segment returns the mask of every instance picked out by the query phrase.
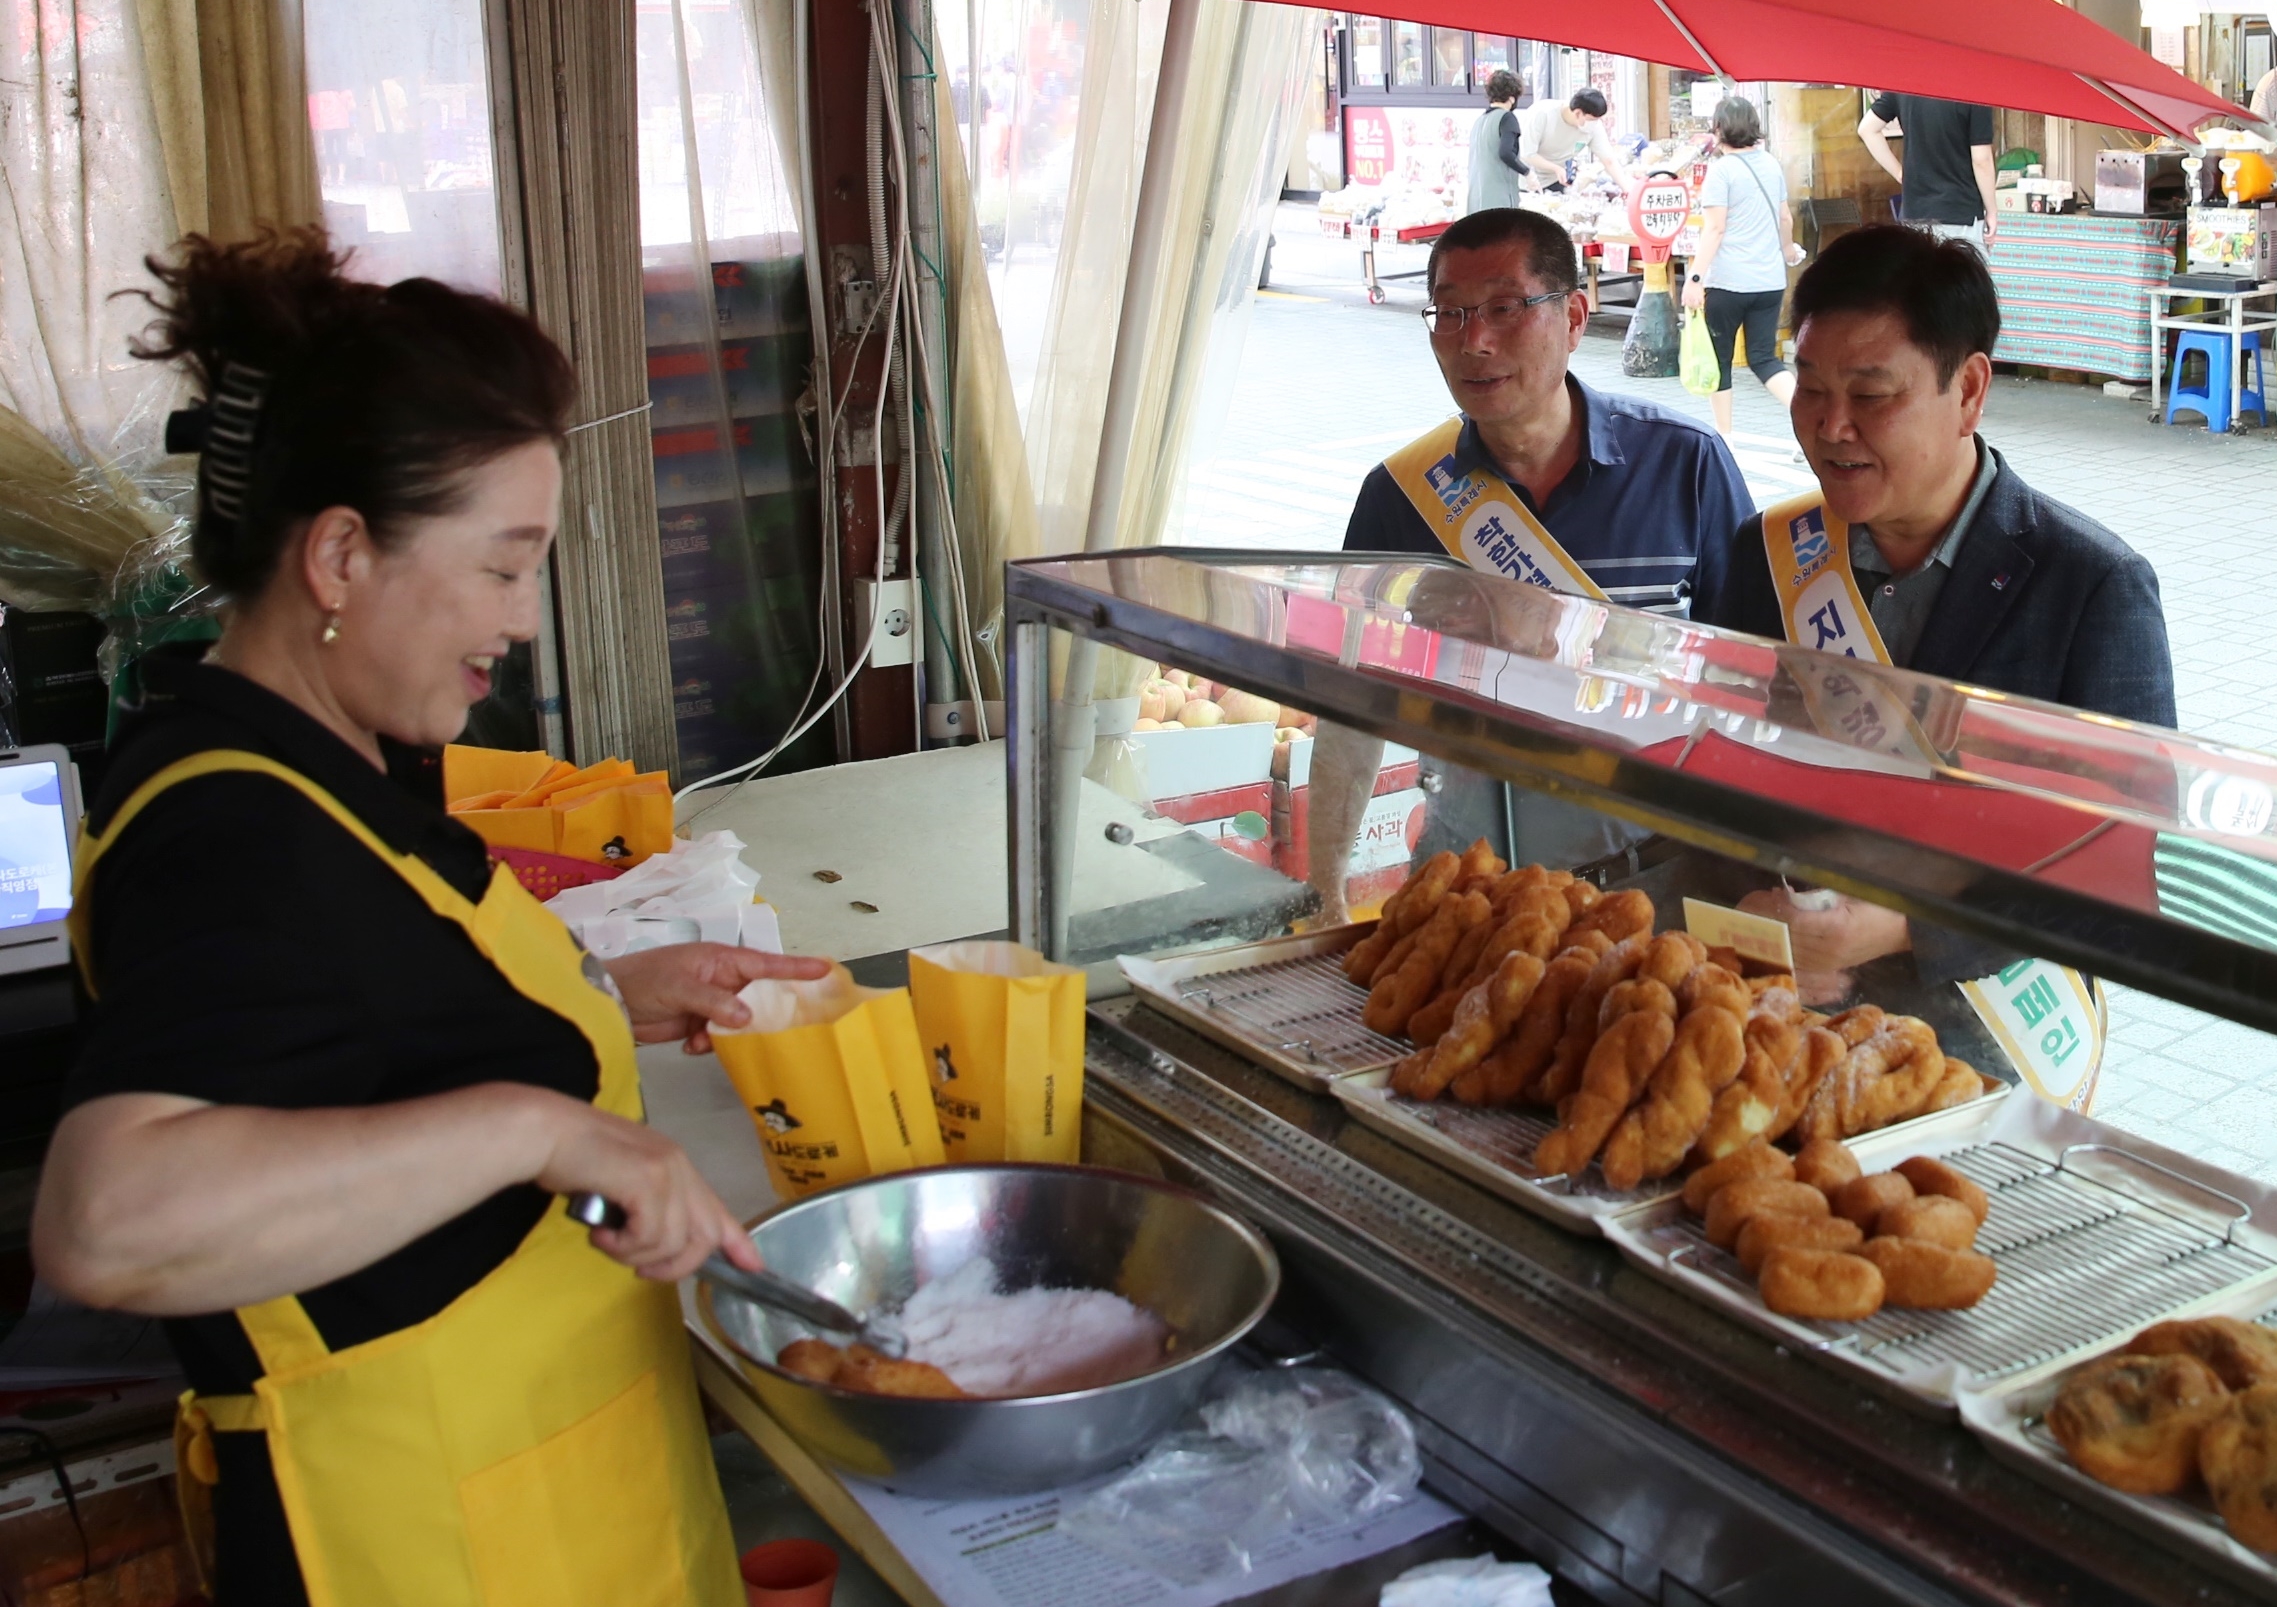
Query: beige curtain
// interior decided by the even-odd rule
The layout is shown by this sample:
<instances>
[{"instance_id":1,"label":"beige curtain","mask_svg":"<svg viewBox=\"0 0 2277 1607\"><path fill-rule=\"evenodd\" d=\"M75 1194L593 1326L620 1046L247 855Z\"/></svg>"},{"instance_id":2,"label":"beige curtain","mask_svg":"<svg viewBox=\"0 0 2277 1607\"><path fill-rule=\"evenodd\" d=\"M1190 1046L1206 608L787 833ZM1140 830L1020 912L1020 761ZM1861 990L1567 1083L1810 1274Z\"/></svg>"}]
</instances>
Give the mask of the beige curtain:
<instances>
[{"instance_id":1,"label":"beige curtain","mask_svg":"<svg viewBox=\"0 0 2277 1607\"><path fill-rule=\"evenodd\" d=\"M286 225L318 221L322 215L308 114L300 0L163 0L170 11L194 10L202 107L199 119L206 167L204 232L221 239L247 238L263 223ZM190 138L191 126L187 118L175 130L176 139ZM179 16L167 23L168 37L179 37ZM141 0L147 9L161 0Z\"/></svg>"},{"instance_id":2,"label":"beige curtain","mask_svg":"<svg viewBox=\"0 0 2277 1607\"><path fill-rule=\"evenodd\" d=\"M148 283L142 260L192 229L243 236L258 218L297 223L319 215L300 68L298 0L67 0L0 11L0 51L20 69L0 81L0 600L31 608L98 608L133 549L164 538L177 522L160 501L181 496L187 477L167 474L161 446L164 415L180 401L182 382L170 368L128 360L127 341L149 321L144 303L113 293Z\"/></svg>"},{"instance_id":3,"label":"beige curtain","mask_svg":"<svg viewBox=\"0 0 2277 1607\"><path fill-rule=\"evenodd\" d=\"M1026 80L1009 84L985 48L943 74L943 96L962 71L979 129L965 133L964 149L978 147L989 184L1013 194L987 208L998 251L1014 252L1037 216L1057 216L1049 300L1023 420L1015 402L1022 358L1008 360L983 259L983 228L961 165L947 156L952 115L943 107L943 214L958 320L955 384L959 529L964 535L975 620L998 619L1005 559L1075 549L1083 543L1159 62L1167 0L1101 3L1083 16L1082 67L1064 198L1036 195L1022 164L1034 144ZM1178 153L1173 205L1161 225L1169 247L1142 354L1142 395L1116 544L1158 542L1172 519L1188 444L1212 394L1211 375L1235 360L1282 169L1308 41L1318 32L1319 12L1236 0L1206 0L1181 127L1168 132Z\"/></svg>"},{"instance_id":4,"label":"beige curtain","mask_svg":"<svg viewBox=\"0 0 2277 1607\"><path fill-rule=\"evenodd\" d=\"M997 631L985 622L1001 621L1004 561L1038 555L1044 548L1011 373L986 271L965 164L947 149L955 126L948 84L937 79L938 126L944 133L939 174L946 279L953 298L951 376L953 410L954 518L962 539L968 607L986 648L996 647ZM978 654L979 695L993 701L1004 698L1001 652L990 650Z\"/></svg>"}]
</instances>

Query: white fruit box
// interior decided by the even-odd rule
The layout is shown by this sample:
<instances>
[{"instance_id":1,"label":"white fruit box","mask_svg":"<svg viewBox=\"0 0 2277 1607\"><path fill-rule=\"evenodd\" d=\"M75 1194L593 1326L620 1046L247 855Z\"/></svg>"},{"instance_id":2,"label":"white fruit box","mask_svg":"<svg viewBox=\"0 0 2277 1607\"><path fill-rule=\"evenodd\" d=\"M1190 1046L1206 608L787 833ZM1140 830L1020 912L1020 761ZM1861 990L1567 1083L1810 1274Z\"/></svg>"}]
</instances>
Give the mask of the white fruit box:
<instances>
[{"instance_id":1,"label":"white fruit box","mask_svg":"<svg viewBox=\"0 0 2277 1607\"><path fill-rule=\"evenodd\" d=\"M1274 744L1272 727L1262 723L1194 728L1180 728L1130 733L1144 755L1147 788L1152 798L1175 798L1270 781Z\"/></svg>"}]
</instances>

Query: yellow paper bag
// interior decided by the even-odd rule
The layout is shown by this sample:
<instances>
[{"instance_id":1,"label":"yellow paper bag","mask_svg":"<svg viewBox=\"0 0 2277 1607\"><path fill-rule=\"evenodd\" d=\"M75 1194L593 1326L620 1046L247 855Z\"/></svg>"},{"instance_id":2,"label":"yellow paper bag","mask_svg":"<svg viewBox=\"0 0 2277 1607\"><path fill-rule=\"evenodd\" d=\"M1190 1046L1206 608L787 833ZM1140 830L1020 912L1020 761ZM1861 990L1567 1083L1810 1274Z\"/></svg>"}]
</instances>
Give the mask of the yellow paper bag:
<instances>
[{"instance_id":1,"label":"yellow paper bag","mask_svg":"<svg viewBox=\"0 0 2277 1607\"><path fill-rule=\"evenodd\" d=\"M477 794L503 792L509 800L530 788L557 763L546 753L490 749L460 744L447 744L442 757L444 791L447 802L455 803Z\"/></svg>"},{"instance_id":2,"label":"yellow paper bag","mask_svg":"<svg viewBox=\"0 0 2277 1607\"><path fill-rule=\"evenodd\" d=\"M863 1178L944 1162L938 1126L928 1118L924 1054L907 990L862 989L841 966L816 982L761 980L748 985L739 996L753 1013L748 1028L711 1027L715 1048L741 1098L754 1117L774 1188L787 1200Z\"/></svg>"},{"instance_id":3,"label":"yellow paper bag","mask_svg":"<svg viewBox=\"0 0 2277 1607\"><path fill-rule=\"evenodd\" d=\"M1051 962L1035 951L1007 941L965 941L910 951L910 986L918 1027L932 1062L933 1094L947 1156L957 1162L1076 1162L1079 1158L1083 1076L1085 981L1081 969Z\"/></svg>"}]
</instances>

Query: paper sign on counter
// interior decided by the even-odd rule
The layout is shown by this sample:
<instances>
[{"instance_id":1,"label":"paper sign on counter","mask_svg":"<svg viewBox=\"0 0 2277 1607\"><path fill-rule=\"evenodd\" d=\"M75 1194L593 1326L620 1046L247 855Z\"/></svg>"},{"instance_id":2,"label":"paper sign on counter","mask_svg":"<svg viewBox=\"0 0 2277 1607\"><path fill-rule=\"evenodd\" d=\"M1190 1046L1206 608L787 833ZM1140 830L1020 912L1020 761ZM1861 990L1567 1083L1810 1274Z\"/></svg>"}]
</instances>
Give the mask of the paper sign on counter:
<instances>
[{"instance_id":1,"label":"paper sign on counter","mask_svg":"<svg viewBox=\"0 0 2277 1607\"><path fill-rule=\"evenodd\" d=\"M1683 900L1687 932L1711 948L1730 948L1744 958L1792 972L1794 966L1789 929L1783 922L1687 897Z\"/></svg>"}]
</instances>

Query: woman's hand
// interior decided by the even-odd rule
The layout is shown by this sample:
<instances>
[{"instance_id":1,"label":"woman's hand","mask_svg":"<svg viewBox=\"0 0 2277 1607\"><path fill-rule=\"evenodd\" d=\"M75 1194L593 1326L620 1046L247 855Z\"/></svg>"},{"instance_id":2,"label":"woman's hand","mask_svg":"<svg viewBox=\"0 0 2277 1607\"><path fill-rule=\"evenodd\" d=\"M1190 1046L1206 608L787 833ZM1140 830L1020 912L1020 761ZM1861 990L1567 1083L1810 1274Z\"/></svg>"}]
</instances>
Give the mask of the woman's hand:
<instances>
[{"instance_id":1,"label":"woman's hand","mask_svg":"<svg viewBox=\"0 0 2277 1607\"><path fill-rule=\"evenodd\" d=\"M1906 917L1875 905L1841 895L1826 909L1801 906L1789 890L1782 888L1750 893L1737 906L1745 913L1767 916L1788 925L1799 992L1805 1005L1832 1004L1848 996L1852 987L1849 971L1872 960L1911 949L1910 930Z\"/></svg>"},{"instance_id":2,"label":"woman's hand","mask_svg":"<svg viewBox=\"0 0 2277 1607\"><path fill-rule=\"evenodd\" d=\"M715 1020L727 1026L741 1026L749 1020L749 1012L735 995L749 982L765 978L811 982L829 974L829 962L818 958L796 957L717 943L697 942L646 950L604 962L625 1000L636 1041L646 1043L681 1039L688 1054L702 1054L711 1050L708 1022Z\"/></svg>"},{"instance_id":3,"label":"woman's hand","mask_svg":"<svg viewBox=\"0 0 2277 1607\"><path fill-rule=\"evenodd\" d=\"M551 1112L551 1142L546 1160L534 1181L554 1194L593 1192L622 1209L628 1219L623 1227L592 1230L593 1246L646 1278L672 1282L688 1275L715 1250L746 1270L758 1270L761 1262L742 1227L677 1143L648 1128L563 1096Z\"/></svg>"},{"instance_id":4,"label":"woman's hand","mask_svg":"<svg viewBox=\"0 0 2277 1607\"><path fill-rule=\"evenodd\" d=\"M1688 281L1682 295L1682 303L1685 308L1695 311L1704 310L1706 289L1705 284Z\"/></svg>"}]
</instances>

